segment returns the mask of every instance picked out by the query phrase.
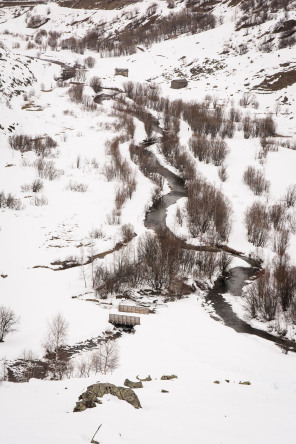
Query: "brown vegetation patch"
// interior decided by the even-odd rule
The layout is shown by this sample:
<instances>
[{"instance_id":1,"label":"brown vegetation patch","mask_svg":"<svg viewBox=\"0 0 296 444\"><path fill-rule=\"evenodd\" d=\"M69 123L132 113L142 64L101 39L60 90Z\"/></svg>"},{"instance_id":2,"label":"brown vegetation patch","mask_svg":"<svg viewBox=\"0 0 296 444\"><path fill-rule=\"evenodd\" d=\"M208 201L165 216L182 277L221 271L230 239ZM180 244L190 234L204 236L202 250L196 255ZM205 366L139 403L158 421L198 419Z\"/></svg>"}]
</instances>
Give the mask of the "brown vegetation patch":
<instances>
[{"instance_id":1,"label":"brown vegetation patch","mask_svg":"<svg viewBox=\"0 0 296 444\"><path fill-rule=\"evenodd\" d=\"M63 1L59 2L60 5L65 7L79 9L97 9L108 10L121 9L130 4L137 3L137 0L104 0L100 1L88 0L83 0L73 1L69 0L67 1Z\"/></svg>"},{"instance_id":2,"label":"brown vegetation patch","mask_svg":"<svg viewBox=\"0 0 296 444\"><path fill-rule=\"evenodd\" d=\"M257 89L267 91L277 91L292 85L296 82L296 69L291 69L293 70L280 72L266 77L263 82L253 88L253 89Z\"/></svg>"}]
</instances>

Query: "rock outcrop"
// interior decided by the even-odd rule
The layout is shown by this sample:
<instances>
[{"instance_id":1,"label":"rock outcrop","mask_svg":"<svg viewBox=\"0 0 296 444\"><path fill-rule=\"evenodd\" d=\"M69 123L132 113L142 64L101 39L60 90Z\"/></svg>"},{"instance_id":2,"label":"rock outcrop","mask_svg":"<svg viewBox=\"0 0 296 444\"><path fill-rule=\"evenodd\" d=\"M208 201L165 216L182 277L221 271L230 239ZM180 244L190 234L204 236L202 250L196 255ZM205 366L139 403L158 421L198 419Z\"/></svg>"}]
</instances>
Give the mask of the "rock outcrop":
<instances>
[{"instance_id":1,"label":"rock outcrop","mask_svg":"<svg viewBox=\"0 0 296 444\"><path fill-rule=\"evenodd\" d=\"M140 381L145 382L152 381L152 379L150 375L147 376L147 377L143 379L139 378L139 376L136 377L136 379L138 379Z\"/></svg>"},{"instance_id":2,"label":"rock outcrop","mask_svg":"<svg viewBox=\"0 0 296 444\"><path fill-rule=\"evenodd\" d=\"M141 408L140 402L137 396L131 388L119 387L109 383L99 383L89 386L87 389L81 396L80 394L79 400L76 405L73 411L76 412L80 412L85 410L88 408L92 408L96 406L96 404L101 404L102 402L96 398L102 397L106 394L110 394L133 405L136 409Z\"/></svg>"},{"instance_id":3,"label":"rock outcrop","mask_svg":"<svg viewBox=\"0 0 296 444\"><path fill-rule=\"evenodd\" d=\"M177 378L177 376L175 375L163 375L161 378L161 380L171 380Z\"/></svg>"},{"instance_id":4,"label":"rock outcrop","mask_svg":"<svg viewBox=\"0 0 296 444\"><path fill-rule=\"evenodd\" d=\"M124 386L134 389L139 388L143 388L143 385L141 381L137 382L129 381L131 380L127 379L124 382Z\"/></svg>"}]
</instances>

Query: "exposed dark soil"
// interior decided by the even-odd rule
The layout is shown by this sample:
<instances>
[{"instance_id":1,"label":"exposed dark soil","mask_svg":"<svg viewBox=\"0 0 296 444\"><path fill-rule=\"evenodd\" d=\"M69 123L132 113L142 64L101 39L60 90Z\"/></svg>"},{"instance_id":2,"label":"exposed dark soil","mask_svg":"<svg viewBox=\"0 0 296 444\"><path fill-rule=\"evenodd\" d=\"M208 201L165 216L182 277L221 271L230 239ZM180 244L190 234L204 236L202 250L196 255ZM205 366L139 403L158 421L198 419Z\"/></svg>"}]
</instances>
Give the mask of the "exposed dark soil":
<instances>
[{"instance_id":1,"label":"exposed dark soil","mask_svg":"<svg viewBox=\"0 0 296 444\"><path fill-rule=\"evenodd\" d=\"M268 76L266 76L263 82L253 88L254 90L271 91L277 91L292 85L296 82L296 69L290 69L292 70L279 72L278 73Z\"/></svg>"}]
</instances>

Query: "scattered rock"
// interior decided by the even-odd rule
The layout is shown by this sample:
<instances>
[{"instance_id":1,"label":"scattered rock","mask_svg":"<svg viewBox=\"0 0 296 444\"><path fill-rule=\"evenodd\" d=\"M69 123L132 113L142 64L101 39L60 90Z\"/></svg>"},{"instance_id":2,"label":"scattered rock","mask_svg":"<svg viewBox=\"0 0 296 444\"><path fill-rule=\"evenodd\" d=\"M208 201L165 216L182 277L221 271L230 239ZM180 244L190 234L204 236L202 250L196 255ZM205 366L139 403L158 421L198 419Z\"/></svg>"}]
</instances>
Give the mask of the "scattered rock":
<instances>
[{"instance_id":1,"label":"scattered rock","mask_svg":"<svg viewBox=\"0 0 296 444\"><path fill-rule=\"evenodd\" d=\"M240 380L239 384L242 385L250 385L252 384L248 381L241 382Z\"/></svg>"},{"instance_id":2,"label":"scattered rock","mask_svg":"<svg viewBox=\"0 0 296 444\"><path fill-rule=\"evenodd\" d=\"M124 381L124 385L128 387L133 389L138 388L143 388L143 385L141 381L137 382L129 381L131 380L127 379Z\"/></svg>"},{"instance_id":3,"label":"scattered rock","mask_svg":"<svg viewBox=\"0 0 296 444\"><path fill-rule=\"evenodd\" d=\"M99 383L89 386L87 389L79 398L80 401L77 402L73 412L80 412L85 410L88 408L92 408L96 406L96 404L101 404L102 402L96 398L102 397L106 394L110 394L133 405L136 409L141 408L140 402L137 396L131 388L119 387L109 383Z\"/></svg>"},{"instance_id":4,"label":"scattered rock","mask_svg":"<svg viewBox=\"0 0 296 444\"><path fill-rule=\"evenodd\" d=\"M161 393L168 393L170 392L164 389L163 390L162 388Z\"/></svg>"},{"instance_id":5,"label":"scattered rock","mask_svg":"<svg viewBox=\"0 0 296 444\"><path fill-rule=\"evenodd\" d=\"M175 375L163 375L161 378L161 380L171 380L177 378L179 378Z\"/></svg>"},{"instance_id":6,"label":"scattered rock","mask_svg":"<svg viewBox=\"0 0 296 444\"><path fill-rule=\"evenodd\" d=\"M220 381L216 380L215 379L214 384L220 384Z\"/></svg>"},{"instance_id":7,"label":"scattered rock","mask_svg":"<svg viewBox=\"0 0 296 444\"><path fill-rule=\"evenodd\" d=\"M231 381L227 379L224 381L228 383Z\"/></svg>"},{"instance_id":8,"label":"scattered rock","mask_svg":"<svg viewBox=\"0 0 296 444\"><path fill-rule=\"evenodd\" d=\"M138 381L147 382L152 380L152 379L150 375L147 376L147 377L143 379L139 378L139 376L136 377L136 379L140 380Z\"/></svg>"}]
</instances>

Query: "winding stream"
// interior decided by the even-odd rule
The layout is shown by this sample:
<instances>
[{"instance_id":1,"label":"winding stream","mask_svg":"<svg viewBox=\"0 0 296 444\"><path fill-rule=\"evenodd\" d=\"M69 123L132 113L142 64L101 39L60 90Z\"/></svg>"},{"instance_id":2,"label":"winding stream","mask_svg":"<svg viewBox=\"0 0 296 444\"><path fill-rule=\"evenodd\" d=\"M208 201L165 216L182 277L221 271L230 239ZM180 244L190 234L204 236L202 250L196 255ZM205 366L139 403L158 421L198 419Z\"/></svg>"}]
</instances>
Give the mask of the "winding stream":
<instances>
[{"instance_id":1,"label":"winding stream","mask_svg":"<svg viewBox=\"0 0 296 444\"><path fill-rule=\"evenodd\" d=\"M233 256L238 256L249 264L251 267L235 267L230 270L228 278L219 277L216 281L213 288L209 291L206 297L206 301L212 305L216 314L221 318L224 324L239 333L245 333L254 335L272 342L279 346L286 351L292 351L296 352L296 346L295 342L275 336L269 333L254 327L238 317L228 302L224 299L223 294L229 292L234 296L241 297L243 287L245 286L250 279L254 279L256 272L258 272L258 266L255 261L234 251ZM160 229L167 229L166 222L167 209L181 198L187 196L187 192L182 179L160 164L155 155L149 151L151 159L151 165L147 166L148 170L159 173L168 181L171 191L152 207L152 208L146 215L145 226L156 231ZM180 243L182 248L198 250L215 251L221 251L221 248L197 247L187 244L186 242L175 237ZM145 149L142 145L140 148Z\"/></svg>"}]
</instances>

